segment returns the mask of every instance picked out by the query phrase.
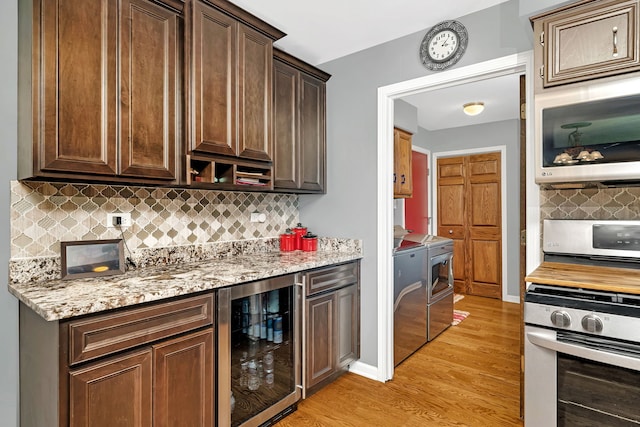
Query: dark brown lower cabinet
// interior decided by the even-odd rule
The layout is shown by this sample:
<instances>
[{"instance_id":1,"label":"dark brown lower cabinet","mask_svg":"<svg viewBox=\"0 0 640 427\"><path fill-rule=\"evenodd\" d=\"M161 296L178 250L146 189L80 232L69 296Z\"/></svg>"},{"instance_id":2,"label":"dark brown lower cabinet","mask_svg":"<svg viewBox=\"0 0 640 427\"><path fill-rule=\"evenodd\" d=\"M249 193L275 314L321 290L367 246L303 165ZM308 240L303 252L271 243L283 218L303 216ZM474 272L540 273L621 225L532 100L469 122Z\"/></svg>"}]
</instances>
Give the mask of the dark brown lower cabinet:
<instances>
[{"instance_id":1,"label":"dark brown lower cabinet","mask_svg":"<svg viewBox=\"0 0 640 427\"><path fill-rule=\"evenodd\" d=\"M204 293L56 321L47 321L26 305L20 303L20 409L21 427L63 426L78 427L172 427L176 426L211 427L215 425L221 399L216 392L216 355L229 350L219 344L216 349L214 314L217 292ZM306 370L302 373L305 397L311 395L346 371L360 355L360 260L301 272L295 277L305 282L306 338ZM293 379L289 383L300 384Z\"/></svg>"},{"instance_id":2,"label":"dark brown lower cabinet","mask_svg":"<svg viewBox=\"0 0 640 427\"><path fill-rule=\"evenodd\" d=\"M20 306L20 342L21 426L115 427L176 426L213 427L216 403L214 388L215 375L214 318L214 293L197 295L59 321L48 322L25 305Z\"/></svg>"},{"instance_id":3,"label":"dark brown lower cabinet","mask_svg":"<svg viewBox=\"0 0 640 427\"><path fill-rule=\"evenodd\" d=\"M213 329L208 329L153 346L154 360L154 388L153 395L154 407L154 427L191 426L213 426L215 400L214 385L214 344Z\"/></svg>"},{"instance_id":4,"label":"dark brown lower cabinet","mask_svg":"<svg viewBox=\"0 0 640 427\"><path fill-rule=\"evenodd\" d=\"M306 356L305 389L306 397L314 393L348 370L349 365L359 358L360 329L359 274L359 262L349 263L315 270L306 274L307 297L306 302Z\"/></svg>"},{"instance_id":5,"label":"dark brown lower cabinet","mask_svg":"<svg viewBox=\"0 0 640 427\"><path fill-rule=\"evenodd\" d=\"M152 410L153 358L151 348L146 349L100 362L91 364L86 367L70 372L69 390L70 418L69 426L75 427L152 426Z\"/></svg>"},{"instance_id":6,"label":"dark brown lower cabinet","mask_svg":"<svg viewBox=\"0 0 640 427\"><path fill-rule=\"evenodd\" d=\"M212 426L214 406L213 369L213 329L205 330L157 344L147 348L103 361L92 363L85 367L70 371L69 391L70 427L157 426Z\"/></svg>"}]
</instances>

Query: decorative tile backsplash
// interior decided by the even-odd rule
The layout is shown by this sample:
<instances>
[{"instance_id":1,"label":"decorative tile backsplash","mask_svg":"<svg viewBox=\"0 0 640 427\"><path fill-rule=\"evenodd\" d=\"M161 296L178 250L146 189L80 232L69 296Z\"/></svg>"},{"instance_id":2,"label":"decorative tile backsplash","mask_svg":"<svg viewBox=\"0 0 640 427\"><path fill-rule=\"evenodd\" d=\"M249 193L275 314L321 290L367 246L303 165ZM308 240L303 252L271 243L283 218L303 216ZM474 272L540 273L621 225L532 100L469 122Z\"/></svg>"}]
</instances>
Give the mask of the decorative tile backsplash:
<instances>
[{"instance_id":1,"label":"decorative tile backsplash","mask_svg":"<svg viewBox=\"0 0 640 427\"><path fill-rule=\"evenodd\" d=\"M541 220L548 219L581 219L604 220L633 220L640 219L640 187L626 187L622 188L592 188L586 189L540 190Z\"/></svg>"},{"instance_id":2,"label":"decorative tile backsplash","mask_svg":"<svg viewBox=\"0 0 640 427\"><path fill-rule=\"evenodd\" d=\"M39 182L11 182L11 259L60 256L60 241L111 239L120 238L122 233L116 228L106 228L106 213L120 212L131 213L133 225L124 229L123 233L129 250L136 253L141 249L203 244L275 237L298 222L298 196L289 194L224 192L205 190L117 186L94 184L78 184ZM267 220L263 223L250 223L250 213L258 211L266 214Z\"/></svg>"}]
</instances>

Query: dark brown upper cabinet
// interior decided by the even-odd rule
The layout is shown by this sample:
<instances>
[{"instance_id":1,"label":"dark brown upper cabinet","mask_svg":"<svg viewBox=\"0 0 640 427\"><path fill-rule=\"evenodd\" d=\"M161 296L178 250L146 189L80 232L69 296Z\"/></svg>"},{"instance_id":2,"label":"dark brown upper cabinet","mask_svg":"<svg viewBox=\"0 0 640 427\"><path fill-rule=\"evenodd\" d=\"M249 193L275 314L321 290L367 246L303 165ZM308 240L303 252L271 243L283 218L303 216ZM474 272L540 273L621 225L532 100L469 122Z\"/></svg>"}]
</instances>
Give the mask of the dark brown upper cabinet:
<instances>
[{"instance_id":1,"label":"dark brown upper cabinet","mask_svg":"<svg viewBox=\"0 0 640 427\"><path fill-rule=\"evenodd\" d=\"M273 81L274 103L274 133L275 147L274 170L274 190L302 193L326 193L326 83L330 75L284 52L274 49L274 70Z\"/></svg>"},{"instance_id":2,"label":"dark brown upper cabinet","mask_svg":"<svg viewBox=\"0 0 640 427\"><path fill-rule=\"evenodd\" d=\"M162 184L176 183L177 178L177 151L181 141L181 73L182 1L153 2L146 0L123 0L119 2L102 0L34 0L32 4L25 4L20 15L20 53L21 57L20 104L21 108L19 178L44 178Z\"/></svg>"},{"instance_id":3,"label":"dark brown upper cabinet","mask_svg":"<svg viewBox=\"0 0 640 427\"><path fill-rule=\"evenodd\" d=\"M600 1L583 1L530 18L533 24L536 43L535 58L541 83L536 81L536 89L546 88L558 85L571 83L640 70L640 17L638 0L604 0Z\"/></svg>"},{"instance_id":4,"label":"dark brown upper cabinet","mask_svg":"<svg viewBox=\"0 0 640 427\"><path fill-rule=\"evenodd\" d=\"M190 126L189 147L194 153L230 156L269 162L273 159L273 143L271 135L272 109L272 44L285 34L225 1L205 1L194 0L191 23L190 60Z\"/></svg>"}]
</instances>

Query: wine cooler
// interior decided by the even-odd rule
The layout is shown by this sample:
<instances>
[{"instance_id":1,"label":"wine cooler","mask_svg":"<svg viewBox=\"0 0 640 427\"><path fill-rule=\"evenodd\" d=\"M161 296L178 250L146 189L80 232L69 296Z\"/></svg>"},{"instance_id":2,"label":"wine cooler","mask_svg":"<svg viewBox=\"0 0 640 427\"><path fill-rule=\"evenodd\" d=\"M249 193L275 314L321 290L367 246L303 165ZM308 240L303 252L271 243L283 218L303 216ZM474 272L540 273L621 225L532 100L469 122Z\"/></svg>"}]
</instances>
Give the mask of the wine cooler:
<instances>
[{"instance_id":1,"label":"wine cooler","mask_svg":"<svg viewBox=\"0 0 640 427\"><path fill-rule=\"evenodd\" d=\"M302 296L301 287L296 282L297 275L293 274L221 289L218 293L218 409L218 426L262 426L276 420L294 410L301 395L301 365L302 337L301 324Z\"/></svg>"}]
</instances>

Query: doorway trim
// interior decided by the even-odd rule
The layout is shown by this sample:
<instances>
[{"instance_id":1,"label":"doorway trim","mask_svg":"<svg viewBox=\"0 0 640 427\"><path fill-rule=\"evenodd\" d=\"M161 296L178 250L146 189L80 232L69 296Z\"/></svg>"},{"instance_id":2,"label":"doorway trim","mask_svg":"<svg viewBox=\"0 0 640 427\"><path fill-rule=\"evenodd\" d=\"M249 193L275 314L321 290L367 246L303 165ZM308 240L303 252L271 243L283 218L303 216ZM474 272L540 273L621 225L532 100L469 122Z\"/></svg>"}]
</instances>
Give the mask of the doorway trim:
<instances>
[{"instance_id":1,"label":"doorway trim","mask_svg":"<svg viewBox=\"0 0 640 427\"><path fill-rule=\"evenodd\" d=\"M377 189L377 260L378 358L378 379L383 382L392 378L394 369L393 362L393 269L391 251L393 244L393 140L394 100L401 97L511 74L525 74L527 82L527 116L532 117L533 94L532 90L533 74L533 53L529 51L499 58L455 69L389 85L378 88ZM532 153L530 146L533 135L533 120L527 120L527 152ZM539 242L535 242L527 235L527 244L534 243L530 248L534 252L539 246ZM527 177L528 184L534 182L532 175ZM539 219L539 212L535 217L530 220ZM531 186L527 185L527 195ZM536 199L538 194L536 187L535 192Z\"/></svg>"}]
</instances>

